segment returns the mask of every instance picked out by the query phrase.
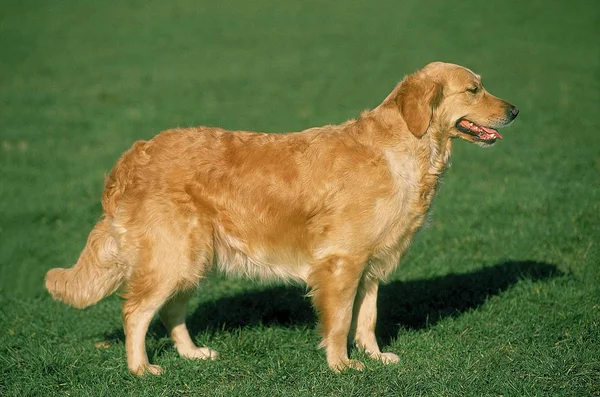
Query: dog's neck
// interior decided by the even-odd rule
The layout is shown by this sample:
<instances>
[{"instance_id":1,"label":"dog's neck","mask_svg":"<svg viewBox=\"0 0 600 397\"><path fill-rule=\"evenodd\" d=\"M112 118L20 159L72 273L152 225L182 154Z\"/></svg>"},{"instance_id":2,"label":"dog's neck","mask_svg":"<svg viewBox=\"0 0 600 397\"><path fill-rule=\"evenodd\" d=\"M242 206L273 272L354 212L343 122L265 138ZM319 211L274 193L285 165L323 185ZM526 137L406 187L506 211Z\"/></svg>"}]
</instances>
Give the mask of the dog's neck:
<instances>
[{"instance_id":1,"label":"dog's neck","mask_svg":"<svg viewBox=\"0 0 600 397\"><path fill-rule=\"evenodd\" d=\"M440 128L438 126L432 125L423 137L429 147L429 167L428 174L440 176L450 163L452 141L449 135Z\"/></svg>"},{"instance_id":2,"label":"dog's neck","mask_svg":"<svg viewBox=\"0 0 600 397\"><path fill-rule=\"evenodd\" d=\"M394 96L390 95L381 105L369 112L365 112L357 122L364 120L363 128L369 128L368 136L378 145L383 145L387 150L397 154L393 157L401 158L407 156L414 156L426 161L418 161L414 163L420 165L415 169L416 173L413 182L419 185L418 193L421 209L418 218L423 218L427 212L434 196L437 185L442 174L449 164L451 152L451 138L447 131L442 126L432 123L425 134L419 138L414 136L408 129L394 101L388 100ZM422 222L416 222L417 228Z\"/></svg>"},{"instance_id":3,"label":"dog's neck","mask_svg":"<svg viewBox=\"0 0 600 397\"><path fill-rule=\"evenodd\" d=\"M427 172L422 176L421 189L420 193L424 200L424 204L429 207L433 198L438 183L443 173L450 163L451 149L451 140L449 136L439 129L432 126L422 138L428 147L429 166Z\"/></svg>"},{"instance_id":4,"label":"dog's neck","mask_svg":"<svg viewBox=\"0 0 600 397\"><path fill-rule=\"evenodd\" d=\"M381 105L371 111L364 112L357 122L363 119L372 121L371 127L374 131L378 142L390 147L409 147L419 155L428 159L428 168L425 173L437 177L441 175L450 162L451 148L451 139L448 133L442 127L432 122L427 131L422 137L418 138L411 134L406 126L405 122L400 114L392 92Z\"/></svg>"}]
</instances>

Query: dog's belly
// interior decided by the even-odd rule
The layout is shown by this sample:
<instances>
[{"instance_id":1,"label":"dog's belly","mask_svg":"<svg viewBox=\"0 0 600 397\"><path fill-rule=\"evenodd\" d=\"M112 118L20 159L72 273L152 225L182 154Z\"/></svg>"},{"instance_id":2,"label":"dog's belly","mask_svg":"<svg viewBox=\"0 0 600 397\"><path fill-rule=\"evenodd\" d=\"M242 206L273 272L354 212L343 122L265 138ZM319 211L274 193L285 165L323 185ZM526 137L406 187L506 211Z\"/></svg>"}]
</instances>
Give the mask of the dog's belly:
<instances>
[{"instance_id":1,"label":"dog's belly","mask_svg":"<svg viewBox=\"0 0 600 397\"><path fill-rule=\"evenodd\" d=\"M216 268L227 275L248 278L263 281L274 281L279 280L297 282L306 282L310 269L309 259L293 247L279 246L274 247L267 244L250 244L235 236L222 232L216 234L214 251Z\"/></svg>"}]
</instances>

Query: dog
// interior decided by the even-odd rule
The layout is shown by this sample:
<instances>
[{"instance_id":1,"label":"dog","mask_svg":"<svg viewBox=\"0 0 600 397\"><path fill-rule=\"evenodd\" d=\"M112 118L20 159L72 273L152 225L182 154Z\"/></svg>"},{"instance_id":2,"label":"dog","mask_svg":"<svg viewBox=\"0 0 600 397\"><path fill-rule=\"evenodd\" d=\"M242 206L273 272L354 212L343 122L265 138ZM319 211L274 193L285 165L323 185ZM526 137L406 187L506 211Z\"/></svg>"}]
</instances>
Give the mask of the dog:
<instances>
[{"instance_id":1,"label":"dog","mask_svg":"<svg viewBox=\"0 0 600 397\"><path fill-rule=\"evenodd\" d=\"M283 280L306 283L313 306L317 312L327 363L332 370L363 369L364 363L348 358L349 339L370 358L387 363L399 362L397 354L381 351L375 337L377 287L398 265L411 240L424 221L443 170L448 166L453 138L458 138L483 146L490 146L503 137L496 129L509 125L519 113L517 107L488 93L482 85L481 77L465 67L436 61L405 77L379 106L348 122L283 134L234 131L206 127L166 130L148 141L138 141L122 155L106 179L102 200L103 215L91 232L77 263L70 269L49 269L44 284L54 298L79 308L90 306L123 286L123 318L128 369L135 374L162 374L162 367L150 364L145 349L145 338L149 324L157 312L173 340L179 355L191 359L216 359L219 353L208 347L196 347L185 325L187 301L202 279L215 267L226 275L246 276L258 280Z\"/></svg>"}]
</instances>

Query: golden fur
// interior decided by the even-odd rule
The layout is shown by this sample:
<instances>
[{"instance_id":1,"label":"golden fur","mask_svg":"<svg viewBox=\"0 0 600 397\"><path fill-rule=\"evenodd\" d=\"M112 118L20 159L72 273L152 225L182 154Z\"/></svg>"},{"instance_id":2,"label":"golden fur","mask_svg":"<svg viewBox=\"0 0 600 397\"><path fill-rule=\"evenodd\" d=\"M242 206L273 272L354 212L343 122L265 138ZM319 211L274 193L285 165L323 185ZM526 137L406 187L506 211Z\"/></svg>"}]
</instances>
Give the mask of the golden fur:
<instances>
[{"instance_id":1,"label":"golden fur","mask_svg":"<svg viewBox=\"0 0 600 397\"><path fill-rule=\"evenodd\" d=\"M397 354L380 352L375 336L377 284L393 271L428 211L440 175L448 163L452 138L457 137L486 146L502 136L473 134L458 126L462 119L488 129L506 126L517 116L517 108L483 90L479 76L460 66L436 62L405 78L378 107L340 125L312 128L299 133L269 134L201 127L164 131L149 141L138 141L121 157L107 179L102 199L104 215L90 234L80 258L72 269L51 269L46 276L46 287L55 298L77 307L92 305L124 284L123 318L128 365L131 372L161 374L161 368L148 362L144 340L150 321L157 311L183 357L215 360L217 353L208 347L196 348L185 325L186 302L208 270L215 266L226 274L262 279L279 279L306 282L319 318L328 365L333 369L362 368L363 364L347 357L348 338L371 357L390 364L399 360Z\"/></svg>"}]
</instances>

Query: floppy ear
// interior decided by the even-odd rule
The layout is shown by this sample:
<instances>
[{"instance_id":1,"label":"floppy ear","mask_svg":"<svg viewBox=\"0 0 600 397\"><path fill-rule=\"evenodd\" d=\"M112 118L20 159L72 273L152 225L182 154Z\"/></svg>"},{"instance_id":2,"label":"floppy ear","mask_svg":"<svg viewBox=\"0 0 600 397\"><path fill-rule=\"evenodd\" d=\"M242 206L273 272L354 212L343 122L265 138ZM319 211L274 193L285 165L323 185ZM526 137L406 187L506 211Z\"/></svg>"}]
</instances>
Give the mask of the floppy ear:
<instances>
[{"instance_id":1,"label":"floppy ear","mask_svg":"<svg viewBox=\"0 0 600 397\"><path fill-rule=\"evenodd\" d=\"M422 137L428 129L431 119L433 111L442 99L442 85L423 73L415 73L407 77L402 81L399 93L396 100L399 110L411 133L418 138Z\"/></svg>"}]
</instances>

